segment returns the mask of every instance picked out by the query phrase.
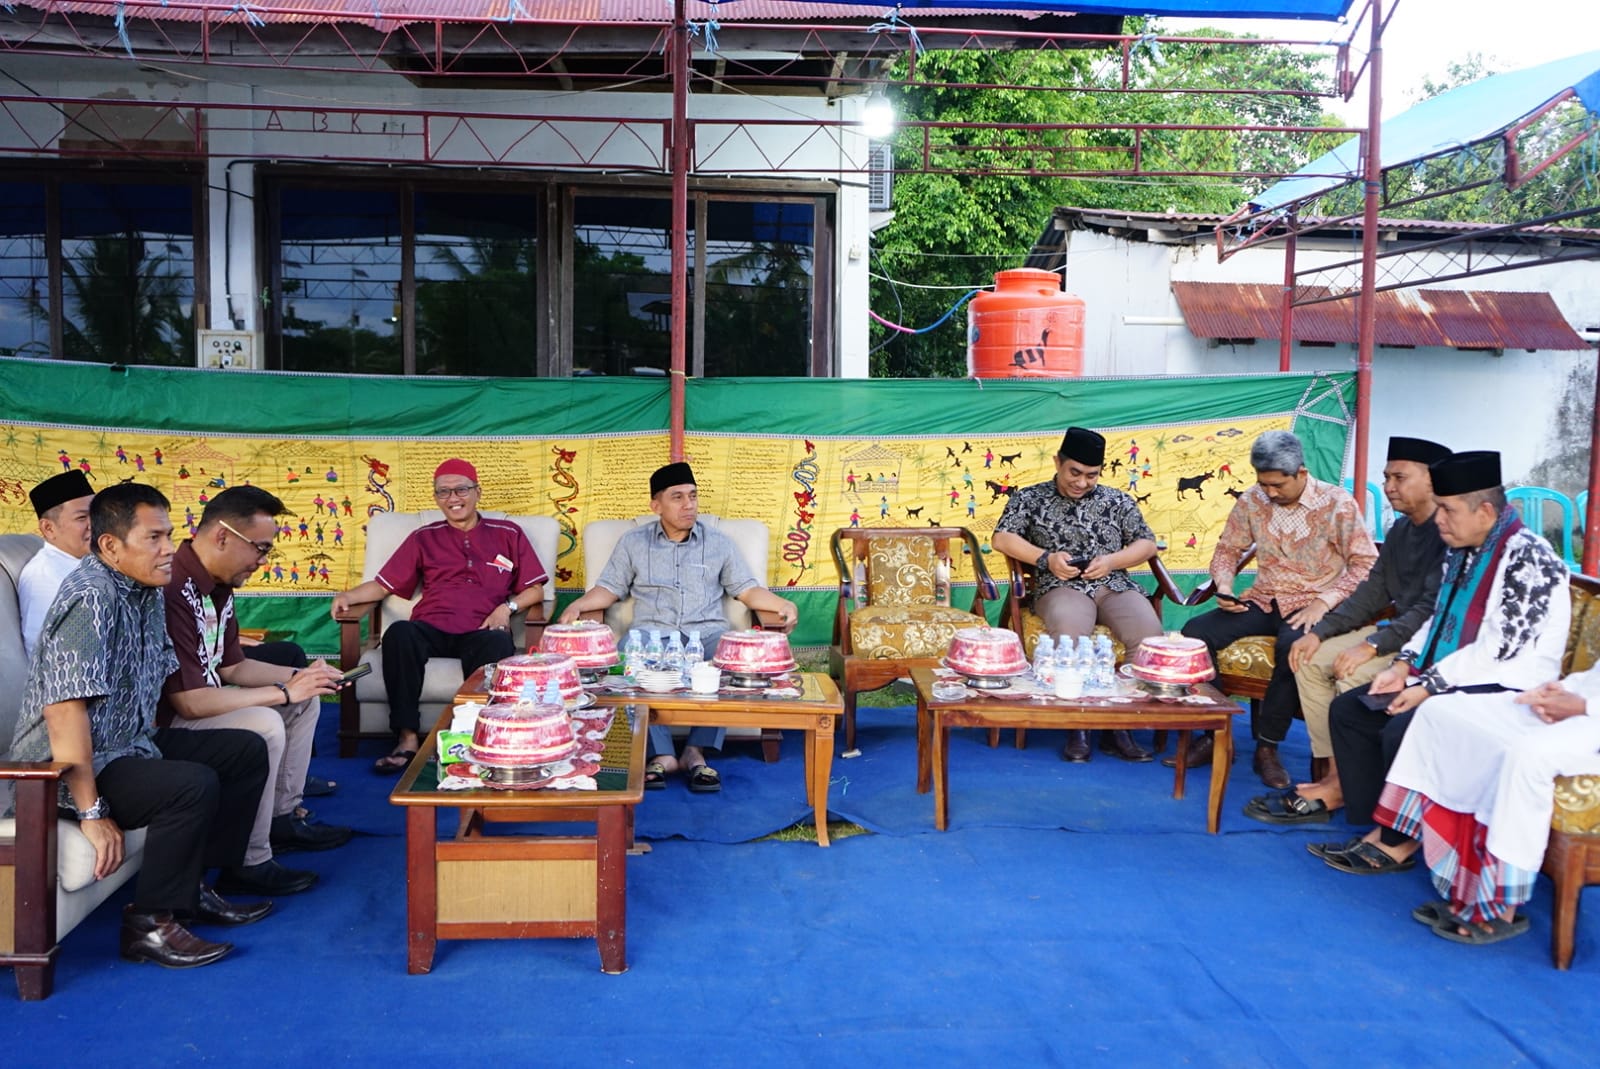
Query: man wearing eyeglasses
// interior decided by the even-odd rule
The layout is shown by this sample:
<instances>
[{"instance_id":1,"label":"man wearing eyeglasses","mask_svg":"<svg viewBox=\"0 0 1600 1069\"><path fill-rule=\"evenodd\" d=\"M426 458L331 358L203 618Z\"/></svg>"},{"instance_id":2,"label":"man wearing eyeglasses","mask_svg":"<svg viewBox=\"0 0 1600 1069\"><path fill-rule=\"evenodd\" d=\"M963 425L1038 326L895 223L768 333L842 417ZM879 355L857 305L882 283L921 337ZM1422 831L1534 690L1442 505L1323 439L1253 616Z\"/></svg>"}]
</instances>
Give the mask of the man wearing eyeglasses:
<instances>
[{"instance_id":1,"label":"man wearing eyeglasses","mask_svg":"<svg viewBox=\"0 0 1600 1069\"><path fill-rule=\"evenodd\" d=\"M167 625L179 666L166 680L157 714L160 726L191 730L234 728L254 731L266 741L269 767L268 789L263 791L242 865L221 875L218 890L275 896L304 891L317 881L316 872L289 869L276 862L274 852L332 849L350 839L351 829L314 823L301 804L322 697L337 691L340 672L320 660L300 670L246 658L241 647L233 594L270 556L284 505L276 496L248 484L222 490L206 504L194 537L176 549L171 581L164 589Z\"/></svg>"},{"instance_id":2,"label":"man wearing eyeglasses","mask_svg":"<svg viewBox=\"0 0 1600 1069\"><path fill-rule=\"evenodd\" d=\"M426 663L430 657L458 657L465 675L516 652L510 629L512 617L540 601L547 574L522 528L513 521L480 516L478 509L481 492L475 467L463 459L451 458L438 465L433 478L433 496L444 518L411 532L374 578L335 596L331 613L338 620L357 606L394 594L407 599L422 590L409 620L392 622L382 634L384 680L396 742L391 753L375 762L374 772L395 775L405 768L420 746L420 700Z\"/></svg>"}]
</instances>

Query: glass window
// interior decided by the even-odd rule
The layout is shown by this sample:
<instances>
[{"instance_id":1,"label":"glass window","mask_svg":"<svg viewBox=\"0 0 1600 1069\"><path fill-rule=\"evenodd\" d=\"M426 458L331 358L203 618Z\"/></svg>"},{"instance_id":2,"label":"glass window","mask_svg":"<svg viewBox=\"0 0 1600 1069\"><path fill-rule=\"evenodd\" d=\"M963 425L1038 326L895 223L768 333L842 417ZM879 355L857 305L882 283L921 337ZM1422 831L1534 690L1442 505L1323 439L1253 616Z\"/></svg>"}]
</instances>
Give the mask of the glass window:
<instances>
[{"instance_id":1,"label":"glass window","mask_svg":"<svg viewBox=\"0 0 1600 1069\"><path fill-rule=\"evenodd\" d=\"M670 365L670 287L671 281L670 200L662 197L577 196L574 201L573 328L573 375L665 374ZM688 237L692 254L694 236ZM692 349L692 323L688 346Z\"/></svg>"},{"instance_id":2,"label":"glass window","mask_svg":"<svg viewBox=\"0 0 1600 1069\"><path fill-rule=\"evenodd\" d=\"M402 246L399 191L393 190L282 186L280 190L281 366L284 370L393 374L404 373L400 323L403 310L401 296Z\"/></svg>"},{"instance_id":3,"label":"glass window","mask_svg":"<svg viewBox=\"0 0 1600 1069\"><path fill-rule=\"evenodd\" d=\"M46 189L42 182L0 182L0 356L50 357L48 258L46 248Z\"/></svg>"},{"instance_id":4,"label":"glass window","mask_svg":"<svg viewBox=\"0 0 1600 1069\"><path fill-rule=\"evenodd\" d=\"M806 376L810 366L814 251L813 206L810 202L741 202L712 199L707 206L705 255L704 372L706 376Z\"/></svg>"},{"instance_id":5,"label":"glass window","mask_svg":"<svg viewBox=\"0 0 1600 1069\"><path fill-rule=\"evenodd\" d=\"M62 266L62 356L72 360L192 366L195 362L194 297L194 193L189 185L63 182L60 187Z\"/></svg>"},{"instance_id":6,"label":"glass window","mask_svg":"<svg viewBox=\"0 0 1600 1069\"><path fill-rule=\"evenodd\" d=\"M537 374L538 197L532 195L421 191L415 200L416 369L419 374L529 376Z\"/></svg>"}]
</instances>

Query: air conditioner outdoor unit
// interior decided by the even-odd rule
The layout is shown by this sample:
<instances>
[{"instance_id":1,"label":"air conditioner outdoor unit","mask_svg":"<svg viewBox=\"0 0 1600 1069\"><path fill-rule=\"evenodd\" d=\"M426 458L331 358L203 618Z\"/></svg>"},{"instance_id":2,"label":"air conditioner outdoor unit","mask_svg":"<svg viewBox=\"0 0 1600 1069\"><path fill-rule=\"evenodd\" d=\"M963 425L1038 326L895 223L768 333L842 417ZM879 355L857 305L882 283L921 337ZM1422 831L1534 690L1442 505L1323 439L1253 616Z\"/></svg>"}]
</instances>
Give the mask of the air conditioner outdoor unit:
<instances>
[{"instance_id":1,"label":"air conditioner outdoor unit","mask_svg":"<svg viewBox=\"0 0 1600 1069\"><path fill-rule=\"evenodd\" d=\"M880 142L872 145L869 152L868 171L869 210L874 211L889 211L892 205L893 169L892 145L888 142Z\"/></svg>"}]
</instances>

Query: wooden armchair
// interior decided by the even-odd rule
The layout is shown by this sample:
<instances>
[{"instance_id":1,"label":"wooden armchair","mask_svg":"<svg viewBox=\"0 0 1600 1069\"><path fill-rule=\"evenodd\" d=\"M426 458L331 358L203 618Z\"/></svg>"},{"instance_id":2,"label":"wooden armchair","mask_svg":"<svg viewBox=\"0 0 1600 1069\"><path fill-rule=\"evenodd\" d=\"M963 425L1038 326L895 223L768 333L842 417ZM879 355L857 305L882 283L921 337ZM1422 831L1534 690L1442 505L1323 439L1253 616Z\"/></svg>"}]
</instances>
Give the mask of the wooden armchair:
<instances>
[{"instance_id":1,"label":"wooden armchair","mask_svg":"<svg viewBox=\"0 0 1600 1069\"><path fill-rule=\"evenodd\" d=\"M1031 607L1030 583L1033 577L1032 562L1026 562L1007 556L1010 573L1010 588L1001 610L1000 626L1014 630L1022 641L1025 654L1031 660L1039 638L1044 632L1043 620ZM1154 591L1147 595L1159 619L1162 615L1162 602L1167 599L1180 606L1186 602L1158 554L1151 558L1148 565L1156 583ZM1104 634L1111 639L1118 665L1126 661L1127 653L1120 641L1104 625L1097 625L1094 630L1095 635ZM1020 749L1026 746L1026 728L1016 730L1016 747ZM1166 732L1156 732L1157 751L1165 747ZM999 729L990 729L990 746L998 743Z\"/></svg>"},{"instance_id":2,"label":"wooden armchair","mask_svg":"<svg viewBox=\"0 0 1600 1069\"><path fill-rule=\"evenodd\" d=\"M830 547L840 581L829 669L841 682L847 750L855 749L856 694L878 689L908 674L913 668L937 666L957 629L986 625L985 604L999 596L972 532L960 527L921 528L841 528L832 535ZM952 606L947 570L941 590L938 580L941 564L949 568L952 539L961 541L970 555L977 583L970 613Z\"/></svg>"},{"instance_id":3,"label":"wooden armchair","mask_svg":"<svg viewBox=\"0 0 1600 1069\"><path fill-rule=\"evenodd\" d=\"M1575 947L1575 935L1581 892L1585 886L1600 883L1600 775L1557 776L1550 837L1541 870L1552 879L1552 957L1556 969L1570 969ZM1600 580L1579 573L1571 576L1572 619L1562 669L1564 675L1593 668L1600 660Z\"/></svg>"},{"instance_id":4,"label":"wooden armchair","mask_svg":"<svg viewBox=\"0 0 1600 1069\"><path fill-rule=\"evenodd\" d=\"M387 623L408 618L420 595L407 600L392 595L376 602L353 606L350 613L340 618L341 634L340 664L347 671L360 663L371 663L373 671L340 692L340 757L352 757L361 738L386 739L390 736L388 703L382 672L381 634ZM485 510L484 517L513 519L525 530L540 561L552 578L543 586L544 601L512 621L513 639L519 649L536 645L553 612L555 600L554 574L560 527L552 516L511 516ZM439 512L383 513L372 516L368 524L362 581L372 579L410 532L439 518ZM426 732L442 710L449 706L463 681L460 662L452 658L431 658L426 666L421 701L422 729ZM366 637L362 636L362 622L367 623Z\"/></svg>"}]
</instances>

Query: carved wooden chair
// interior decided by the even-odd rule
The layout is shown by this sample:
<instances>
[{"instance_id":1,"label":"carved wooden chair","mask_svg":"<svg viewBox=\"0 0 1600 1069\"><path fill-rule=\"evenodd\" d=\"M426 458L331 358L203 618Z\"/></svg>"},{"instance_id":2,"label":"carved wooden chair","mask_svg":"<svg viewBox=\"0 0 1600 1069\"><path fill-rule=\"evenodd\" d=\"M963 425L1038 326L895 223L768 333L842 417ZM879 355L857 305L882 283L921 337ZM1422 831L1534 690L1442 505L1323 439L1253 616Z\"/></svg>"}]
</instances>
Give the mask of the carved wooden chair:
<instances>
[{"instance_id":1,"label":"carved wooden chair","mask_svg":"<svg viewBox=\"0 0 1600 1069\"><path fill-rule=\"evenodd\" d=\"M840 683L843 696L846 750L854 750L857 693L878 689L907 675L913 668L937 666L957 629L986 625L985 604L999 596L973 533L961 527L921 528L841 528L832 535L830 546L840 581L829 667ZM977 581L970 612L952 606L949 577L953 541L966 547Z\"/></svg>"},{"instance_id":2,"label":"carved wooden chair","mask_svg":"<svg viewBox=\"0 0 1600 1069\"><path fill-rule=\"evenodd\" d=\"M1008 556L1010 575L1010 588L1001 609L1000 626L1014 630L1022 641L1025 654L1031 660L1040 636L1044 633L1043 619L1031 608L1030 584L1033 577L1032 562L1024 562ZM1166 599L1182 606L1185 600L1158 554L1147 563L1155 580L1155 589L1147 596L1159 619L1162 614L1162 602ZM1121 642L1104 625L1097 625L1093 631L1096 636L1103 634L1111 639L1118 665L1126 660L1127 652ZM1015 746L1020 749L1026 746L1026 729L1017 729ZM1156 732L1157 753L1164 748L1166 732ZM997 745L999 729L990 729L990 746Z\"/></svg>"},{"instance_id":3,"label":"carved wooden chair","mask_svg":"<svg viewBox=\"0 0 1600 1069\"><path fill-rule=\"evenodd\" d=\"M391 594L380 601L351 607L352 611L341 619L340 665L347 671L360 663L371 663L372 671L341 691L340 757L353 756L360 739L389 739L389 708L382 672L381 634L388 623L409 618L420 596L405 600ZM544 584L543 601L512 620L513 641L520 650L537 644L556 602L554 575L560 528L553 516L508 516L500 512L483 511L483 517L514 520L525 530L539 559L552 578ZM362 581L372 579L408 534L422 525L441 519L437 511L421 513L380 513L369 519ZM460 662L452 658L431 658L426 666L420 706L423 733L452 702L463 681ZM368 625L363 638L362 623Z\"/></svg>"},{"instance_id":4,"label":"carved wooden chair","mask_svg":"<svg viewBox=\"0 0 1600 1069\"><path fill-rule=\"evenodd\" d=\"M1552 957L1556 969L1569 969L1573 956L1580 895L1584 886L1600 883L1600 775L1557 776L1550 838L1541 870L1553 880ZM1572 621L1563 662L1563 675L1593 668L1600 659L1600 580L1576 573L1571 577Z\"/></svg>"}]
</instances>

